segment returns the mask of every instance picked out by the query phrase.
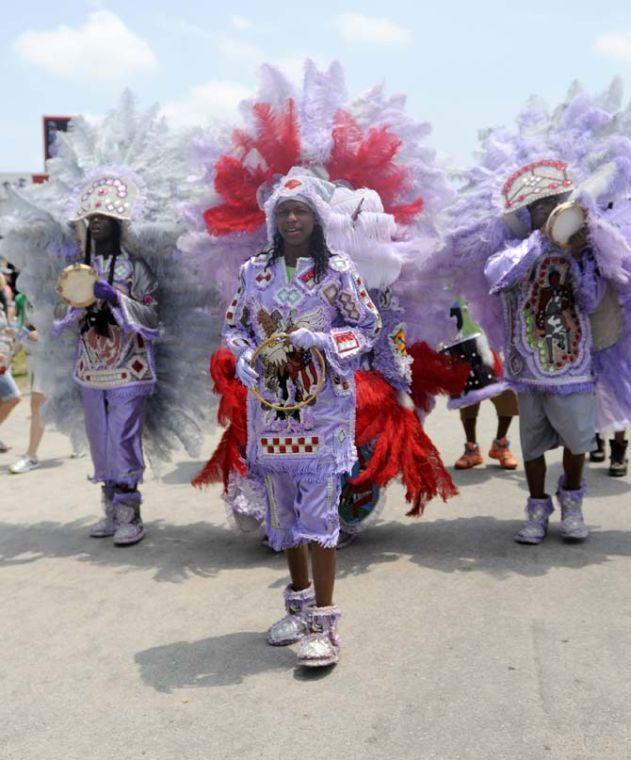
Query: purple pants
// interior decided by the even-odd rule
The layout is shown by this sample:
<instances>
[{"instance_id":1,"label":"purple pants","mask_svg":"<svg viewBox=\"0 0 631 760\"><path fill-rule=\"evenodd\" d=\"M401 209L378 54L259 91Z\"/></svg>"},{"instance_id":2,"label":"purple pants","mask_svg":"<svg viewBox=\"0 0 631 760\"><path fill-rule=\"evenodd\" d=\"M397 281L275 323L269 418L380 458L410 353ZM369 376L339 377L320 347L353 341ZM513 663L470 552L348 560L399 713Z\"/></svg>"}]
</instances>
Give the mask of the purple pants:
<instances>
[{"instance_id":1,"label":"purple pants","mask_svg":"<svg viewBox=\"0 0 631 760\"><path fill-rule=\"evenodd\" d=\"M270 546L277 551L314 541L326 548L332 548L337 545L339 534L339 518L338 507L341 490L341 477L333 472L317 482L294 474L273 472L268 471L264 477L267 505L267 533Z\"/></svg>"},{"instance_id":2,"label":"purple pants","mask_svg":"<svg viewBox=\"0 0 631 760\"><path fill-rule=\"evenodd\" d=\"M93 481L109 484L124 484L133 488L141 481L145 466L142 448L142 432L147 395L130 396L128 388L105 390L81 388L83 399L86 431L89 442L94 469Z\"/></svg>"}]
</instances>

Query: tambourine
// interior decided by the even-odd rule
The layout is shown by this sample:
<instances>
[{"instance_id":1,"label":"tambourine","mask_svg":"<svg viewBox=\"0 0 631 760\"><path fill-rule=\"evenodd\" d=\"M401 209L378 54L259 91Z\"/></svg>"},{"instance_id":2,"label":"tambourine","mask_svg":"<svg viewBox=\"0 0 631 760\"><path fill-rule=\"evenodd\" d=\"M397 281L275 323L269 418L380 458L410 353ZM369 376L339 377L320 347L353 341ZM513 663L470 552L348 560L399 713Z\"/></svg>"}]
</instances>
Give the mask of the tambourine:
<instances>
[{"instance_id":1,"label":"tambourine","mask_svg":"<svg viewBox=\"0 0 631 760\"><path fill-rule=\"evenodd\" d=\"M89 307L96 302L93 290L94 285L98 278L96 270L92 267L86 264L76 263L65 268L58 278L57 289L61 299L67 304L74 307L81 308Z\"/></svg>"},{"instance_id":2,"label":"tambourine","mask_svg":"<svg viewBox=\"0 0 631 760\"><path fill-rule=\"evenodd\" d=\"M317 360L319 365L317 382L311 393L307 397L301 401L293 404L283 405L276 404L263 397L257 387L253 386L250 390L257 399L267 407L280 412L289 412L298 410L313 402L317 397L325 385L326 379L326 364L324 355L318 348L313 347L308 350ZM290 342L290 335L286 333L278 333L265 340L259 344L254 352L250 361L250 366L253 368L259 358L262 352L272 346L285 342Z\"/></svg>"},{"instance_id":3,"label":"tambourine","mask_svg":"<svg viewBox=\"0 0 631 760\"><path fill-rule=\"evenodd\" d=\"M585 209L577 203L572 201L559 204L552 210L545 224L544 231L547 237L558 246L562 248L569 248L572 236L582 229L586 223L587 213Z\"/></svg>"}]
</instances>

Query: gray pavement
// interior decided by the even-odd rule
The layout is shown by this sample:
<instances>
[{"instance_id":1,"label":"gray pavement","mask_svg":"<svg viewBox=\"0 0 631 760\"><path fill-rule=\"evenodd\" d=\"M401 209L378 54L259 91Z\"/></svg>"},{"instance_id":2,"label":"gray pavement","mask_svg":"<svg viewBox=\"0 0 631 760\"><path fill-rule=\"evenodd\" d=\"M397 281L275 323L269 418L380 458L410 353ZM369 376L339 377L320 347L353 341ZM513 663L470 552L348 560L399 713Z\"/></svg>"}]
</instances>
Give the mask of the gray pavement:
<instances>
[{"instance_id":1,"label":"gray pavement","mask_svg":"<svg viewBox=\"0 0 631 760\"><path fill-rule=\"evenodd\" d=\"M630 601L631 555L629 480L608 479L604 466L591 467L587 517L593 535L583 546L564 545L558 537L558 513L548 540L539 547L522 547L511 542L525 504L523 469L507 474L490 464L456 477L462 494L448 504L432 503L421 520L406 519L401 488L392 487L382 521L340 554L337 601L344 611L342 663L330 673L296 673L292 650L267 647L263 631L280 613L280 593L287 579L282 558L228 530L218 488L198 493L187 484L197 465L182 458L165 466L160 479L149 478L144 490L148 538L139 546L118 550L107 540L90 539L86 532L98 513L98 489L87 482L89 460L69 460L70 443L52 431L41 446L42 468L24 476L7 475L6 466L26 447L28 399L0 429L14 451L0 456L0 756L1 760L189 760L294 758L456 760L570 760L631 758L631 605ZM457 417L440 406L427 425L449 464L459 455L463 441ZM483 406L479 438L486 448L492 436L493 407ZM557 477L559 454L551 456L551 476Z\"/></svg>"}]
</instances>

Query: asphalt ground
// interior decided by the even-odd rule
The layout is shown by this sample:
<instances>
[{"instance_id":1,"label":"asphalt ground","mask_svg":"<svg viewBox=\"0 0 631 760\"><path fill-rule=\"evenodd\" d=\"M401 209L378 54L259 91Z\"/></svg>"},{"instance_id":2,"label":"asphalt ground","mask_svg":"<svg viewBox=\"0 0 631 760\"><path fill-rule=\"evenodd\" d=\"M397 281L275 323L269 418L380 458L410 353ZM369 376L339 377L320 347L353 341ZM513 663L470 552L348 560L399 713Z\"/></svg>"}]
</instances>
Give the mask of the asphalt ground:
<instances>
[{"instance_id":1,"label":"asphalt ground","mask_svg":"<svg viewBox=\"0 0 631 760\"><path fill-rule=\"evenodd\" d=\"M432 503L419 521L406 518L401 487L391 487L381 521L340 554L336 601L343 610L341 663L331 671L304 673L296 669L293 650L266 646L264 630L281 615L281 592L288 579L283 558L229 530L218 488L198 493L187 484L200 463L181 458L165 466L159 477L149 476L144 488L147 537L138 547L115 548L108 539L89 539L88 528L99 515L99 489L87 482L89 459L69 460L69 441L51 431L41 445L42 467L26 475L8 475L6 467L25 448L28 431L28 397L0 429L0 437L14 448L0 457L0 759L5 760L174 760L312 758L449 760L630 759L631 645L629 480L608 478L605 465L591 466L585 512L592 534L585 544L567 545L559 537L557 511L547 540L538 547L517 546L511 539L521 520L526 497L523 468L505 473L489 460L480 468L456 475L461 495L447 504ZM464 441L457 416L439 405L426 426L450 465L460 453ZM494 409L488 402L482 408L479 439L486 451L493 435ZM559 451L550 455L550 489L559 473ZM217 434L208 437L203 455L210 453ZM519 454L515 422L513 450Z\"/></svg>"}]
</instances>

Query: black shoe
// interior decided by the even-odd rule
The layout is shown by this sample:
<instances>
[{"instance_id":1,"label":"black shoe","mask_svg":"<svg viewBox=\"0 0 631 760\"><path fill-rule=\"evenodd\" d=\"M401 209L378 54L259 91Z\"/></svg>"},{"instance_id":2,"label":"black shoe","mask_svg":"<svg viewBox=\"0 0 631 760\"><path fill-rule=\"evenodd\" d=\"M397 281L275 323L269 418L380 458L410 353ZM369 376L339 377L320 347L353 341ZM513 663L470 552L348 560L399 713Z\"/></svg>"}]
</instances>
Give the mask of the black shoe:
<instances>
[{"instance_id":1,"label":"black shoe","mask_svg":"<svg viewBox=\"0 0 631 760\"><path fill-rule=\"evenodd\" d=\"M628 465L628 460L626 457L627 441L619 442L614 439L610 441L611 452L610 463L608 474L613 477L622 477L627 475Z\"/></svg>"},{"instance_id":2,"label":"black shoe","mask_svg":"<svg viewBox=\"0 0 631 760\"><path fill-rule=\"evenodd\" d=\"M590 452L589 457L590 462L600 463L604 462L606 457L605 448L605 442L597 433L596 438L597 450Z\"/></svg>"}]
</instances>

